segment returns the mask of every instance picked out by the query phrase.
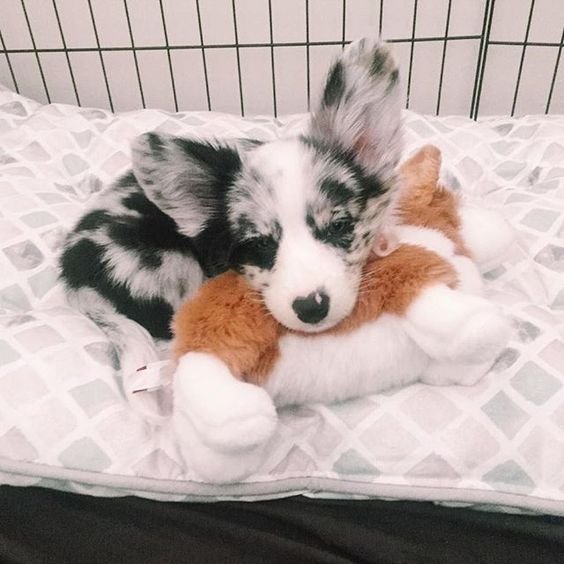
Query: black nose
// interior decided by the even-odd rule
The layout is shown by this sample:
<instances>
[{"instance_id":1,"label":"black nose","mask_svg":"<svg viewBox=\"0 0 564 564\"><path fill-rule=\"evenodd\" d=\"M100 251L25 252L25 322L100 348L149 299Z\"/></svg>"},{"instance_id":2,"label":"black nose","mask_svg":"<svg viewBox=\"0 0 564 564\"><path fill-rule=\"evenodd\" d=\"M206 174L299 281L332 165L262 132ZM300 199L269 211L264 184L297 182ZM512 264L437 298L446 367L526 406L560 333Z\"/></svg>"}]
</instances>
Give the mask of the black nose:
<instances>
[{"instance_id":1,"label":"black nose","mask_svg":"<svg viewBox=\"0 0 564 564\"><path fill-rule=\"evenodd\" d=\"M300 321L310 324L318 323L326 317L329 310L329 305L330 301L328 295L322 291L317 291L309 294L308 296L296 298L292 303L292 307Z\"/></svg>"}]
</instances>

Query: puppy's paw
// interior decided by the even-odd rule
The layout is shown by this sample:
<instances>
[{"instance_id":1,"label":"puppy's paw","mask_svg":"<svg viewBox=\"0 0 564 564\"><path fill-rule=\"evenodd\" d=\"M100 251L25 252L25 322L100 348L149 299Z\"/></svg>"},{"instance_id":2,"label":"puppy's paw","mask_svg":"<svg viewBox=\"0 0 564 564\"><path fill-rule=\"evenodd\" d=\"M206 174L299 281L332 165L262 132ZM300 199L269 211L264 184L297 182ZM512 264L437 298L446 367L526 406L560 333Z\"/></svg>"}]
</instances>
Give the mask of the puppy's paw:
<instances>
[{"instance_id":1,"label":"puppy's paw","mask_svg":"<svg viewBox=\"0 0 564 564\"><path fill-rule=\"evenodd\" d=\"M181 358L174 380L174 418L179 420L177 425L178 439L182 440L182 421L189 421L203 443L216 450L227 453L253 448L267 442L274 432L277 422L276 411L272 400L265 390L256 386L236 380L222 361L211 355L203 353L190 353Z\"/></svg>"}]
</instances>

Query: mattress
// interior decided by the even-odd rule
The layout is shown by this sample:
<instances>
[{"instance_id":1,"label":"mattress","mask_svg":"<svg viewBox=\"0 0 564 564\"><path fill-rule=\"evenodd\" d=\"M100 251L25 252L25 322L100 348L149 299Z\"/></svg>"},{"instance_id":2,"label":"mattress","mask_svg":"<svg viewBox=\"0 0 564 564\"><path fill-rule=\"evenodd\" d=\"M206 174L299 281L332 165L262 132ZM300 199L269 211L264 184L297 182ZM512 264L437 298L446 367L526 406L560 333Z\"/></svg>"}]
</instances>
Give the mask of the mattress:
<instances>
[{"instance_id":1,"label":"mattress","mask_svg":"<svg viewBox=\"0 0 564 564\"><path fill-rule=\"evenodd\" d=\"M35 485L101 496L134 495L176 501L254 500L300 494L323 497L412 499L564 515L564 116L536 116L487 119L477 122L461 117L427 117L406 111L407 149L432 142L441 148L451 184L467 197L501 211L516 230L518 240L501 263L485 274L487 296L504 307L514 320L515 335L486 377L473 387L431 387L420 384L339 404L296 407L281 410L279 427L257 472L239 484L215 485L201 482L180 455L166 419L155 425L125 399L112 345L94 323L67 304L57 277L56 261L64 235L104 185L129 168L129 141L141 132L155 130L180 135L270 139L302 130L306 116L242 118L216 113L145 110L119 114L58 104L42 105L2 88L0 92L0 382L0 483L19 486Z\"/></svg>"}]
</instances>

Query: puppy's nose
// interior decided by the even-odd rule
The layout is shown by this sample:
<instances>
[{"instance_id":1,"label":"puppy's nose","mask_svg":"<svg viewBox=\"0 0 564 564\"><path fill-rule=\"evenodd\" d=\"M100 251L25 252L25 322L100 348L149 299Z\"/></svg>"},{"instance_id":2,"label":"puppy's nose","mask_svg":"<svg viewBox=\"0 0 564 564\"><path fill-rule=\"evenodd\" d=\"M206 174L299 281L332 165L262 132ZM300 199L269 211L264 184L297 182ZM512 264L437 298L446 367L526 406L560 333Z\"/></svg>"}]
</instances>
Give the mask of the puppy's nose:
<instances>
[{"instance_id":1,"label":"puppy's nose","mask_svg":"<svg viewBox=\"0 0 564 564\"><path fill-rule=\"evenodd\" d=\"M318 290L305 297L299 297L294 300L292 304L292 307L300 321L310 324L318 323L326 317L329 310L329 297L325 292Z\"/></svg>"}]
</instances>

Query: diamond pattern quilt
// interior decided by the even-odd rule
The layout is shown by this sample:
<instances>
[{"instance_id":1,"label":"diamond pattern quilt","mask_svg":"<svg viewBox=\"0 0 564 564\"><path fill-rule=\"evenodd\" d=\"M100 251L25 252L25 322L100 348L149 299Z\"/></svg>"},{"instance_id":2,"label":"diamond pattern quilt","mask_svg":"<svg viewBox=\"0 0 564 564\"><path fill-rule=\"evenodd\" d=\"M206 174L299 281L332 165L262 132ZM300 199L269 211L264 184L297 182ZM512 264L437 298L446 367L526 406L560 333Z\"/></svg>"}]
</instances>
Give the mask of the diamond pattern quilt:
<instances>
[{"instance_id":1,"label":"diamond pattern quilt","mask_svg":"<svg viewBox=\"0 0 564 564\"><path fill-rule=\"evenodd\" d=\"M420 384L336 405L318 405L282 410L279 428L260 470L243 483L221 486L197 482L177 451L167 425L153 426L124 400L112 347L98 327L67 305L57 281L56 258L64 234L99 190L129 166L129 141L140 132L156 129L176 134L204 136L245 136L265 139L301 129L305 116L245 119L216 113L171 113L149 110L114 115L105 111L61 105L41 105L0 88L0 482L15 485L37 485L106 496L130 494L176 500L254 499L304 493L311 495L370 496L455 502L564 514L564 116L488 119L477 123L462 117L425 117L406 111L408 149L429 141L440 147L453 182L467 195L501 211L517 230L518 240L501 265L486 273L488 296L506 308L515 321L515 335L488 375L476 386L439 388Z\"/></svg>"}]
</instances>

